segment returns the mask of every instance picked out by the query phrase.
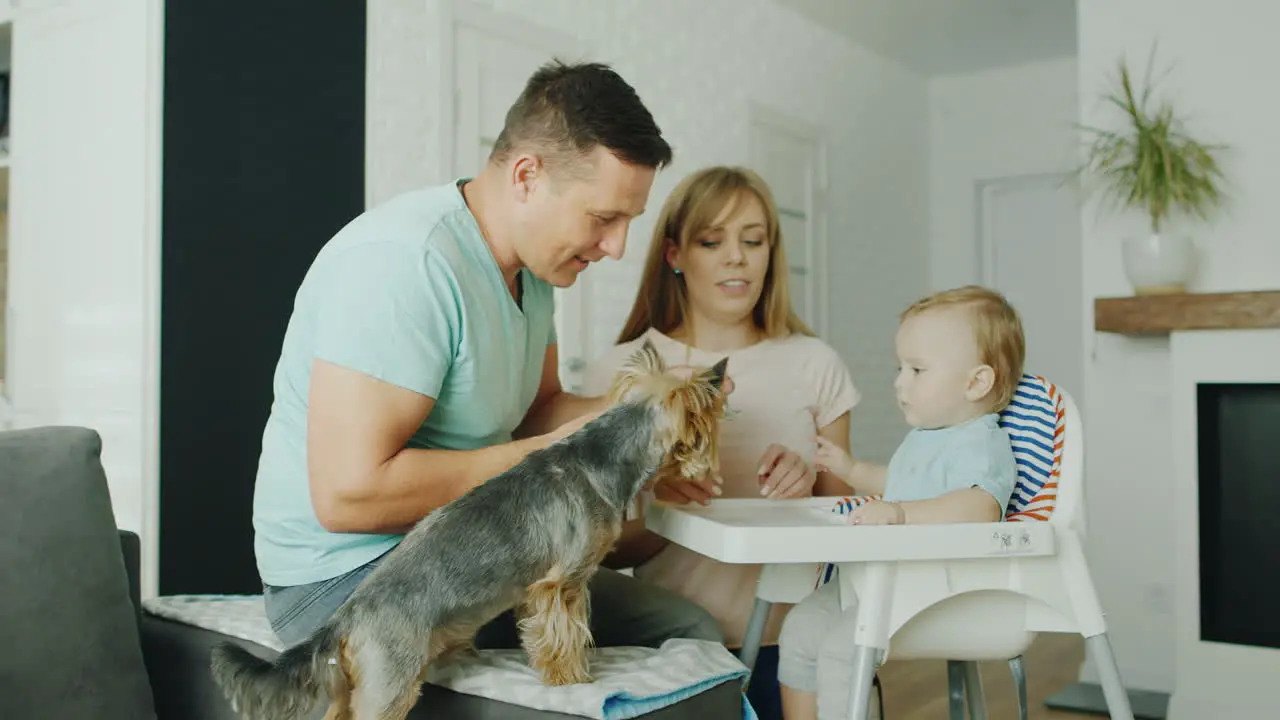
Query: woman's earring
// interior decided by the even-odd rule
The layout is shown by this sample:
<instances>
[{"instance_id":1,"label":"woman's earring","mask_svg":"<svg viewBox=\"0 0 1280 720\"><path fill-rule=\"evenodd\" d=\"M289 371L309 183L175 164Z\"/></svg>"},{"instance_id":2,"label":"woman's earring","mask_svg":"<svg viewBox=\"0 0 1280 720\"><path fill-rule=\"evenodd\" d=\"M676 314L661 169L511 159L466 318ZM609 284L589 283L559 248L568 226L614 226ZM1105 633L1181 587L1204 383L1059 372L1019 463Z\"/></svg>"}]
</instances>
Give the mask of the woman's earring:
<instances>
[{"instance_id":1,"label":"woman's earring","mask_svg":"<svg viewBox=\"0 0 1280 720\"><path fill-rule=\"evenodd\" d=\"M680 269L678 268L673 268L673 270L674 274L678 275L682 274Z\"/></svg>"}]
</instances>

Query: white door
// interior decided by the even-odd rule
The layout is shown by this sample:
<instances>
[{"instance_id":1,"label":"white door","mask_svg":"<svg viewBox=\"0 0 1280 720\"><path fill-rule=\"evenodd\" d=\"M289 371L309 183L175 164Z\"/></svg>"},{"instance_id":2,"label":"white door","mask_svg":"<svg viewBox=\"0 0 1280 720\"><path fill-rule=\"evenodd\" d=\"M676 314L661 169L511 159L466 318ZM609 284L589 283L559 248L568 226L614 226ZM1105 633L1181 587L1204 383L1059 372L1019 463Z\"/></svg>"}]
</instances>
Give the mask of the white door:
<instances>
[{"instance_id":1,"label":"white door","mask_svg":"<svg viewBox=\"0 0 1280 720\"><path fill-rule=\"evenodd\" d=\"M454 29L454 123L454 177L473 177L485 164L503 125L506 113L537 68L553 58L572 61L578 53L576 43L551 31L500 15L470 9L456 17ZM590 321L586 299L590 297L590 271L586 271L570 288L555 289L556 323L561 381L567 391L578 392L581 387L589 342Z\"/></svg>"},{"instance_id":2,"label":"white door","mask_svg":"<svg viewBox=\"0 0 1280 720\"><path fill-rule=\"evenodd\" d=\"M783 242L787 255L789 288L794 310L819 335L825 336L825 276L822 270L825 254L825 172L820 138L814 130L792 118L759 107L753 108L750 129L750 166L769 184L778 207Z\"/></svg>"},{"instance_id":3,"label":"white door","mask_svg":"<svg viewBox=\"0 0 1280 720\"><path fill-rule=\"evenodd\" d=\"M978 195L979 243L985 284L1002 292L1021 315L1027 346L1025 369L1064 387L1080 405L1083 401L1083 321L1081 233L1078 204L1060 175L1037 175L1002 179L980 183Z\"/></svg>"},{"instance_id":4,"label":"white door","mask_svg":"<svg viewBox=\"0 0 1280 720\"><path fill-rule=\"evenodd\" d=\"M13 406L12 426L75 425L93 428L102 438L101 456L117 524L142 536L142 589L144 597L154 593L157 563L155 467L158 347L152 334L159 261L157 247L160 91L161 9L159 0L43 0L19 5L12 29L13 70L9 183L9 266L6 389Z\"/></svg>"}]
</instances>

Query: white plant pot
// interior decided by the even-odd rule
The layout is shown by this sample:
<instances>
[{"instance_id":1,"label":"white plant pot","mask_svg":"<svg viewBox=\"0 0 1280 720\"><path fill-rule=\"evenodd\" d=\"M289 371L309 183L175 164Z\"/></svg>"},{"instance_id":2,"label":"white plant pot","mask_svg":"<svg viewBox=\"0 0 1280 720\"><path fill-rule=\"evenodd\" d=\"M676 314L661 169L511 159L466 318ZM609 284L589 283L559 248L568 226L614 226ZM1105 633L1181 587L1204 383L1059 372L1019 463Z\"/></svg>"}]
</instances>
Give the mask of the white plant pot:
<instances>
[{"instance_id":1,"label":"white plant pot","mask_svg":"<svg viewBox=\"0 0 1280 720\"><path fill-rule=\"evenodd\" d=\"M1196 271L1197 264L1196 249L1190 237L1180 234L1151 233L1147 235L1126 237L1122 242L1123 267L1136 295L1170 294L1185 292Z\"/></svg>"}]
</instances>

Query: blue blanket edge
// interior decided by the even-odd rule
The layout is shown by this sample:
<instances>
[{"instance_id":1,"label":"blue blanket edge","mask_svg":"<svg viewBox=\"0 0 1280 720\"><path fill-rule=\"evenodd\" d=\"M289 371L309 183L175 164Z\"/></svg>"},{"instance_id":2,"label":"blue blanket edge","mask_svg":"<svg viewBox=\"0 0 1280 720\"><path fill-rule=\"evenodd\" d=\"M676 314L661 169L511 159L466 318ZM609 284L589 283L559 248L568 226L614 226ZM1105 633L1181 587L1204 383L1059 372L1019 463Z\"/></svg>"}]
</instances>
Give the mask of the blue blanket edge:
<instances>
[{"instance_id":1,"label":"blue blanket edge","mask_svg":"<svg viewBox=\"0 0 1280 720\"><path fill-rule=\"evenodd\" d=\"M743 670L710 677L687 687L663 694L638 697L624 691L606 697L602 710L602 716L607 720L628 720L675 704L730 680L743 681L747 676L747 671ZM758 716L743 692L742 697L743 709L742 720L758 720Z\"/></svg>"}]
</instances>

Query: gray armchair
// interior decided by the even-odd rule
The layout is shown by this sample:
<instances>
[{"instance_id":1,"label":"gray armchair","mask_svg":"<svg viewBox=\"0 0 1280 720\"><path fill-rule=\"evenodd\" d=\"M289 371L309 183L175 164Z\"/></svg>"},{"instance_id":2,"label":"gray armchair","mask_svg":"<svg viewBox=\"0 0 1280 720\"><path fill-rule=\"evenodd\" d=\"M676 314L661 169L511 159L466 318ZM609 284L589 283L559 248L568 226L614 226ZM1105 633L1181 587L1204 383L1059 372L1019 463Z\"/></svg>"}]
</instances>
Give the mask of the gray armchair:
<instances>
[{"instance_id":1,"label":"gray armchair","mask_svg":"<svg viewBox=\"0 0 1280 720\"><path fill-rule=\"evenodd\" d=\"M96 432L77 428L44 428L0 433L0 648L0 718L80 718L138 720L157 717L139 635L138 537L117 531L99 455L101 444Z\"/></svg>"}]
</instances>

